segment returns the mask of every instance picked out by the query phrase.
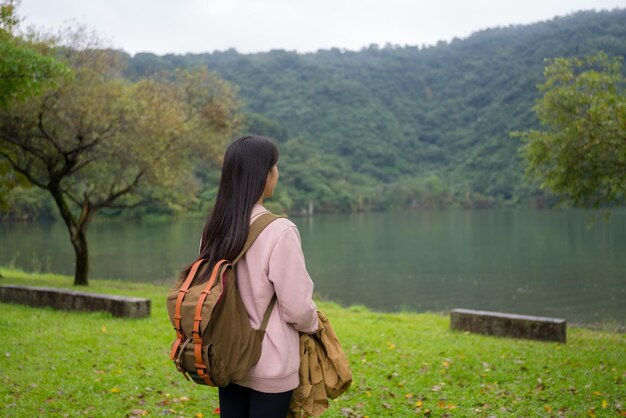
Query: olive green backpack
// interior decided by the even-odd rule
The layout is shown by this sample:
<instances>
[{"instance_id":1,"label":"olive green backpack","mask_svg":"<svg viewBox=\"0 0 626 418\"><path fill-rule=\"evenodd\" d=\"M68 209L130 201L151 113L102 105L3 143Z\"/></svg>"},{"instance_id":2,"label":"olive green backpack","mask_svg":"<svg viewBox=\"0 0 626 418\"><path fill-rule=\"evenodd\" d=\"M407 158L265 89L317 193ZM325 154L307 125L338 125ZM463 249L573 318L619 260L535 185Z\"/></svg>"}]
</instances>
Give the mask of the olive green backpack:
<instances>
[{"instance_id":1,"label":"olive green backpack","mask_svg":"<svg viewBox=\"0 0 626 418\"><path fill-rule=\"evenodd\" d=\"M185 280L168 294L167 305L169 318L176 332L176 338L173 343L170 356L177 368L187 379L191 378L195 383L213 386L224 387L230 383L239 381L245 377L252 366L257 363L261 353L261 347L268 321L276 301L276 294L272 299L266 311L260 327L257 331L251 327L246 309L239 294L236 277L236 264L266 226L280 217L268 212L261 215L251 224L247 239L242 250L233 261L221 260L215 264L208 281L191 285L198 270L209 261L201 258L195 262Z\"/></svg>"}]
</instances>

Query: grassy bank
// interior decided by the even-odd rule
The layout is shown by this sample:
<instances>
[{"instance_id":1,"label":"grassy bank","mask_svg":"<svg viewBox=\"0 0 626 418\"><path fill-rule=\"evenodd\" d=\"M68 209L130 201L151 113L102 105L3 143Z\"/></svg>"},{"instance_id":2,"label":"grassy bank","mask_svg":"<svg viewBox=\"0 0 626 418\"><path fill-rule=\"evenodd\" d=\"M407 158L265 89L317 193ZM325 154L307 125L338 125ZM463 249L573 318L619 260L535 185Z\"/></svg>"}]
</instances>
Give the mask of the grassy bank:
<instances>
[{"instance_id":1,"label":"grassy bank","mask_svg":"<svg viewBox=\"0 0 626 418\"><path fill-rule=\"evenodd\" d=\"M449 331L449 318L438 314L376 313L361 307L344 308L329 302L320 302L319 306L330 318L350 359L354 380L352 388L332 405L325 417L431 416L472 417L534 416L626 416L626 335L575 328L568 329L568 344L547 343L488 337ZM164 297L167 289L161 286L93 279L88 291L152 298L152 317L138 320L117 319L103 313L72 313L0 303L0 416L96 416L115 417L169 414L188 417L214 416L218 405L216 390L187 383L167 359L173 332L167 319ZM26 273L0 268L0 282L71 288L72 279L64 276Z\"/></svg>"}]
</instances>

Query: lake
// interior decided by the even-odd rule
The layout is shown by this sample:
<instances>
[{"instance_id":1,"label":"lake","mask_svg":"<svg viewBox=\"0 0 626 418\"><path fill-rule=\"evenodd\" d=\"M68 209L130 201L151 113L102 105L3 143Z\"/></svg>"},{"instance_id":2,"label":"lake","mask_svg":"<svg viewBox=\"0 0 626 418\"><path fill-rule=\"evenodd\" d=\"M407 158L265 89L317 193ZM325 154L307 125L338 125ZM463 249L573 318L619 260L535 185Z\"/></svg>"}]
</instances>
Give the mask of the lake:
<instances>
[{"instance_id":1,"label":"lake","mask_svg":"<svg viewBox=\"0 0 626 418\"><path fill-rule=\"evenodd\" d=\"M308 269L315 283L316 292L325 298L347 305L361 304L376 310L440 311L455 308L469 308L565 318L570 322L587 324L612 322L626 325L626 209L615 210L608 221L590 211L578 210L559 210L493 209L489 210L457 210L318 215L312 218L293 218L300 231ZM181 266L194 260L203 220L175 220L164 222L102 220L91 225L89 233L92 278L119 278L125 280L159 282L171 281ZM0 223L0 265L17 267L28 271L41 270L73 275L74 256L64 223Z\"/></svg>"}]
</instances>

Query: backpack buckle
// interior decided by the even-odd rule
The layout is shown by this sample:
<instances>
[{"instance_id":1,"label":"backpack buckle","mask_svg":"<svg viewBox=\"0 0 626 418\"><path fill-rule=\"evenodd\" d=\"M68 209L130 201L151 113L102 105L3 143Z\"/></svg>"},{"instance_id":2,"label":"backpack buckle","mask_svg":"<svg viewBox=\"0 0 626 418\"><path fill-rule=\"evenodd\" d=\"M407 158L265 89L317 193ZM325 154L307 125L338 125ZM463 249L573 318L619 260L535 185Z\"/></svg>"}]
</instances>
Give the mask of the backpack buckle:
<instances>
[{"instance_id":1,"label":"backpack buckle","mask_svg":"<svg viewBox=\"0 0 626 418\"><path fill-rule=\"evenodd\" d=\"M187 345L191 342L191 338L187 338L183 343L181 346L177 347L177 355L173 358L172 359L178 371L180 371L188 381L190 381L190 377L188 375L187 371L183 368L182 364L182 360L181 358L184 351Z\"/></svg>"},{"instance_id":2,"label":"backpack buckle","mask_svg":"<svg viewBox=\"0 0 626 418\"><path fill-rule=\"evenodd\" d=\"M191 381L191 380L187 372L182 366L180 363L175 360L173 361L178 371L181 372L187 381Z\"/></svg>"}]
</instances>

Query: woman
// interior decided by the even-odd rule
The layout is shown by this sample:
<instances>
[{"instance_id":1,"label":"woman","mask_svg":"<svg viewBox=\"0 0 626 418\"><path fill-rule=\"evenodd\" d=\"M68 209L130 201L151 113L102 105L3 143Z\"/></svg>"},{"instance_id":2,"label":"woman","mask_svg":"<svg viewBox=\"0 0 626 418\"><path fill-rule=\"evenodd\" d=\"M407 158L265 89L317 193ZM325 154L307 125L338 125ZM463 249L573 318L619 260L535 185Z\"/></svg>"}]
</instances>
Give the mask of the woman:
<instances>
[{"instance_id":1,"label":"woman","mask_svg":"<svg viewBox=\"0 0 626 418\"><path fill-rule=\"evenodd\" d=\"M306 270L298 230L292 222L283 217L270 223L251 246L237 265L238 288L253 328L258 329L267 307L275 292L278 300L270 318L262 345L261 357L243 381L219 389L220 412L221 418L240 417L279 417L287 414L293 390L299 385L299 332L314 333L318 326L316 306L312 300L313 284ZM278 180L278 151L276 145L267 138L256 136L247 136L236 139L226 150L218 193L214 208L204 228L199 257L211 260L234 259L241 250L247 237L250 223L267 209L263 208L264 199L271 197Z\"/></svg>"}]
</instances>

